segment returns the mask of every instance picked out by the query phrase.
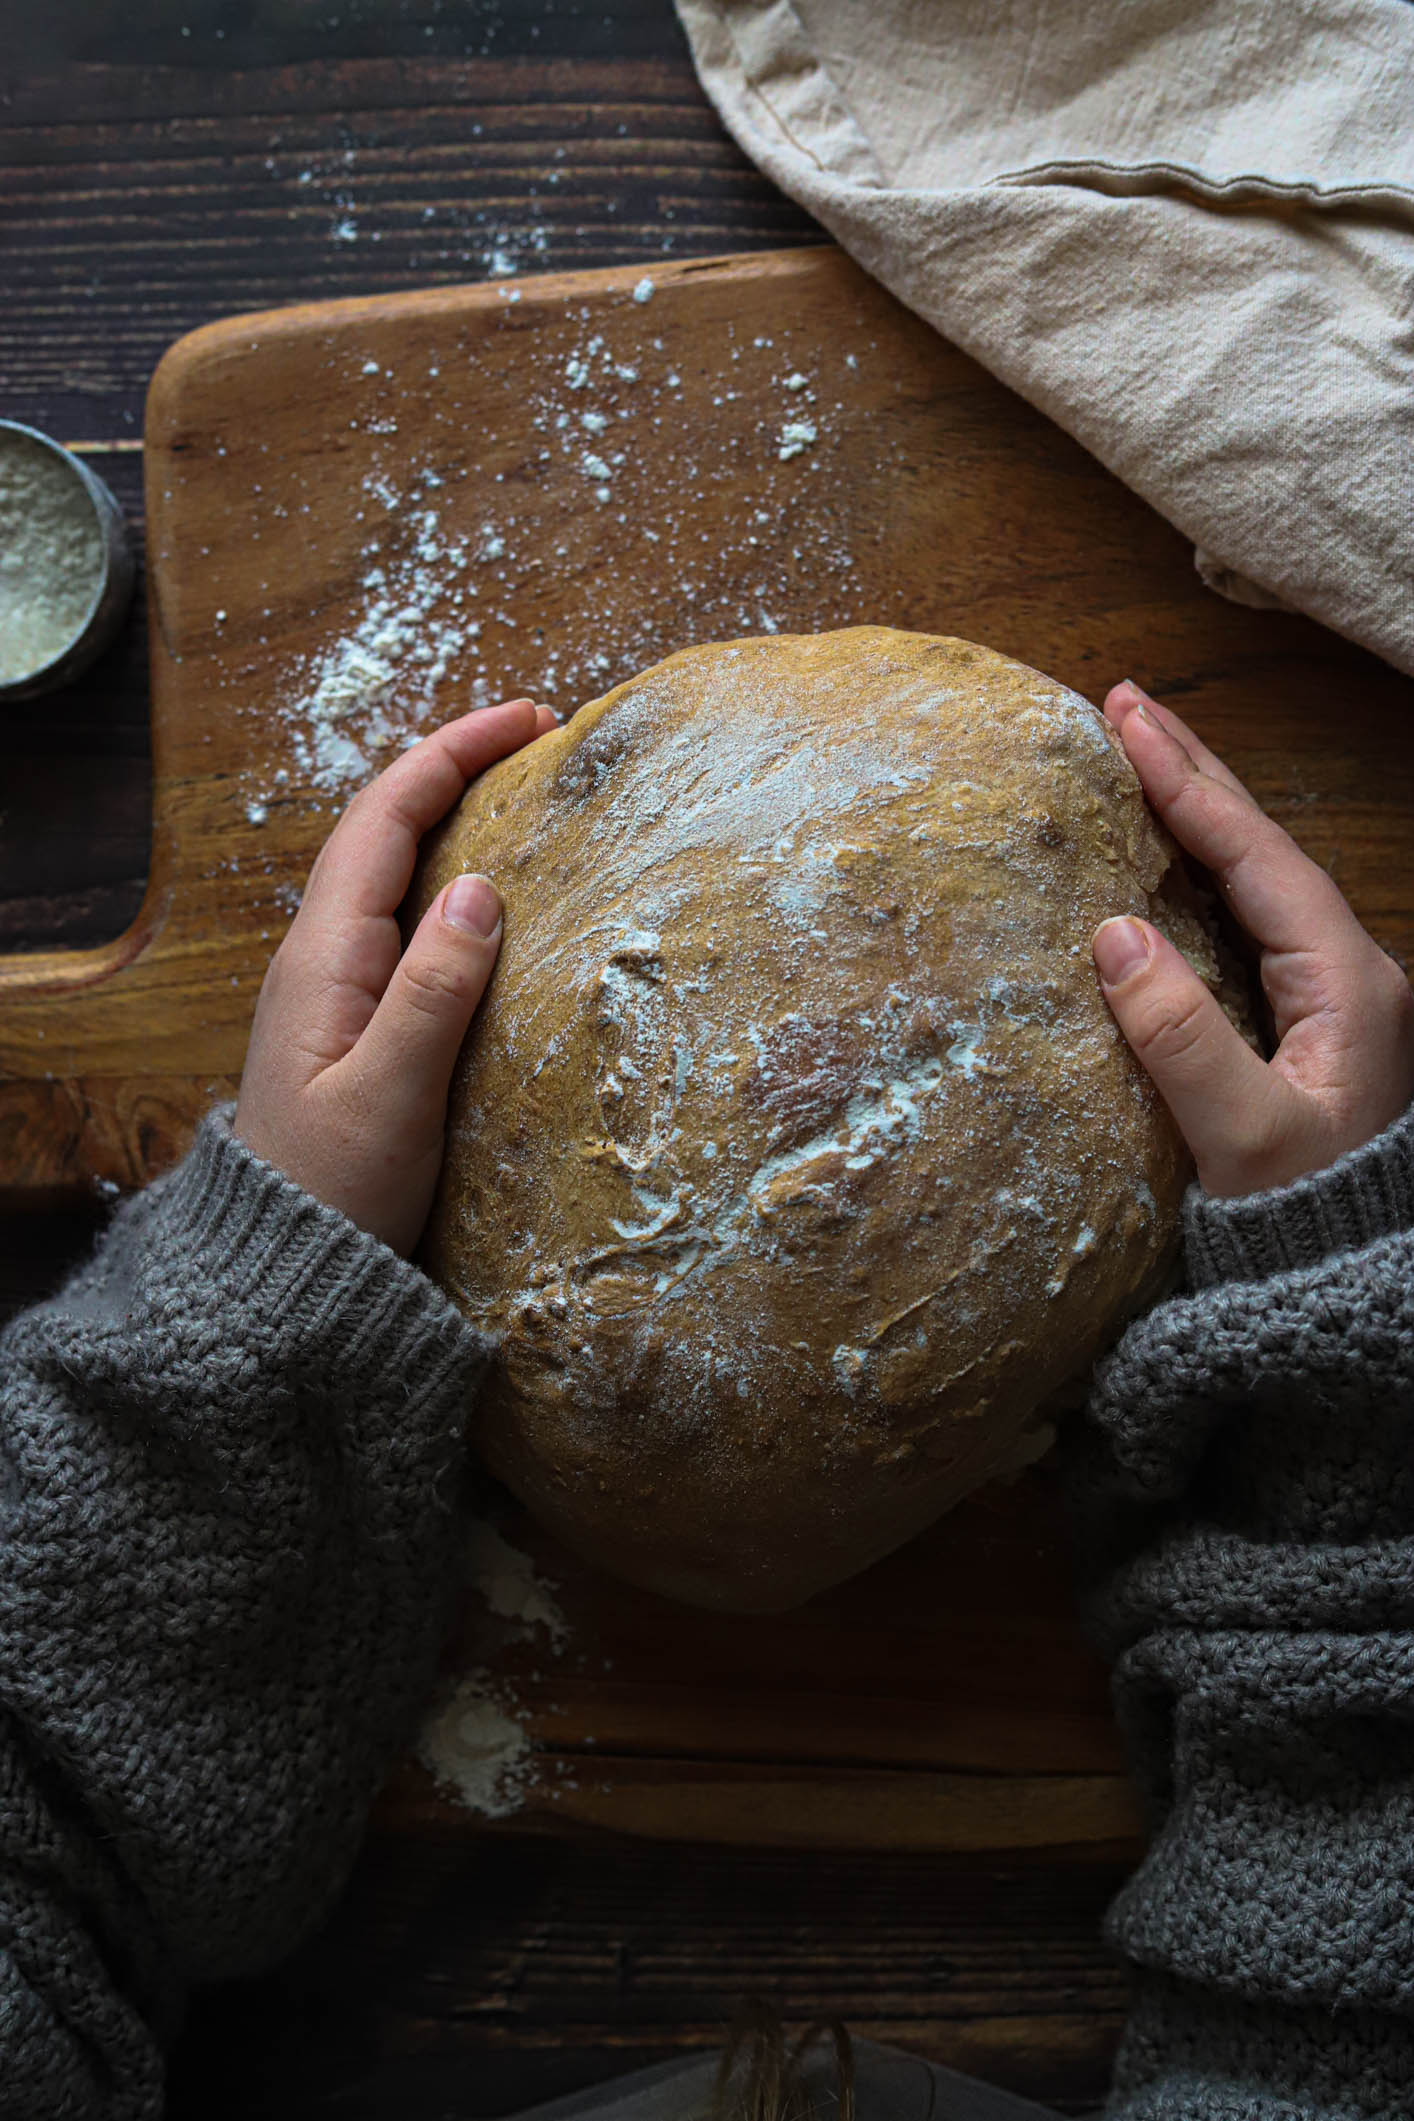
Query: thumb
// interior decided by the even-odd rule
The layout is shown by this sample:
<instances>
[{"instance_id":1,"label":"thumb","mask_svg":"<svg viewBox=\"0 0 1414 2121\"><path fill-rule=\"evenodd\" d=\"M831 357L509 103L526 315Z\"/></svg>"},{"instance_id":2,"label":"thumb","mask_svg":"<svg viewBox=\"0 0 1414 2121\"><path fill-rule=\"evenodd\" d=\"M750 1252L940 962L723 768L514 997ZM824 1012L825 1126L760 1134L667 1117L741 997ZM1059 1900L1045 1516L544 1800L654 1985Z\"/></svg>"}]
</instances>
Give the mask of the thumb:
<instances>
[{"instance_id":1,"label":"thumb","mask_svg":"<svg viewBox=\"0 0 1414 2121\"><path fill-rule=\"evenodd\" d=\"M1096 930L1091 944L1105 997L1125 1038L1158 1089L1193 1154L1204 1190L1223 1193L1248 1189L1244 1169L1256 1167L1285 1121L1291 1086L1247 1045L1216 999L1176 947L1147 922L1123 916L1107 920Z\"/></svg>"},{"instance_id":2,"label":"thumb","mask_svg":"<svg viewBox=\"0 0 1414 2121\"><path fill-rule=\"evenodd\" d=\"M383 1109L390 1132L400 1118L411 1132L429 1121L440 1131L452 1070L474 1013L483 996L502 942L502 903L492 882L474 873L452 879L424 914L356 1047L357 1072L365 1084L377 1086L370 1099Z\"/></svg>"}]
</instances>

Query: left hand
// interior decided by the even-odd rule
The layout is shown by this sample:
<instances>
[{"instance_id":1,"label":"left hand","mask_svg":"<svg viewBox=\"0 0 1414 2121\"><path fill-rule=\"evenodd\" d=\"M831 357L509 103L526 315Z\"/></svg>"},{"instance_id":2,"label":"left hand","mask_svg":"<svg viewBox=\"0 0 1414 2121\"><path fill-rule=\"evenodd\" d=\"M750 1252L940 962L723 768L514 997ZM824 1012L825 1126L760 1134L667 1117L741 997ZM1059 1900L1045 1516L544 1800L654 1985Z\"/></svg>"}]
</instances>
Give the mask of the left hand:
<instances>
[{"instance_id":1,"label":"left hand","mask_svg":"<svg viewBox=\"0 0 1414 2121\"><path fill-rule=\"evenodd\" d=\"M412 747L352 801L315 861L299 911L267 970L256 1011L234 1122L235 1134L292 1180L400 1252L411 1253L426 1221L442 1161L447 1097L452 1069L500 949L500 900L487 878L456 878L438 895L403 953L397 911L410 883L422 835L448 811L475 775L557 725L551 710L521 699L463 716Z\"/></svg>"},{"instance_id":2,"label":"left hand","mask_svg":"<svg viewBox=\"0 0 1414 2121\"><path fill-rule=\"evenodd\" d=\"M1178 842L1209 869L1233 916L1260 945L1260 975L1280 1044L1269 1063L1251 1050L1179 951L1149 923L1123 915L1102 923L1091 942L1104 993L1120 1029L1163 1097L1194 1156L1199 1183L1210 1196L1237 1197L1279 1186L1324 1167L1383 1131L1414 1098L1414 994L1404 973L1363 928L1327 871L1310 859L1184 723L1127 680L1112 689L1103 704L1151 804Z\"/></svg>"}]
</instances>

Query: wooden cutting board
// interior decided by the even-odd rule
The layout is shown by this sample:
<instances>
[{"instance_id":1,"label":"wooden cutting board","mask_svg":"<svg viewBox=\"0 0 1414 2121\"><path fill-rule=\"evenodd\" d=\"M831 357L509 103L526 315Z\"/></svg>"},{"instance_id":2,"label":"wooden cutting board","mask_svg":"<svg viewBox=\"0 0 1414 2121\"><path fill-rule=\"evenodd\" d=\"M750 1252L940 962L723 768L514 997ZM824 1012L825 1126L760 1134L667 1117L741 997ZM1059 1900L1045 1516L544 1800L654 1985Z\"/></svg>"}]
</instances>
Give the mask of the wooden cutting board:
<instances>
[{"instance_id":1,"label":"wooden cutting board","mask_svg":"<svg viewBox=\"0 0 1414 2121\"><path fill-rule=\"evenodd\" d=\"M234 1092L259 983L317 849L349 794L413 734L473 702L528 692L569 709L686 642L870 621L964 635L1035 665L1093 698L1128 672L1179 708L1337 879L1382 944L1414 953L1414 686L1306 621L1224 604L1198 582L1188 545L1065 435L910 315L832 248L521 281L300 308L218 323L177 344L154 377L146 426L155 784L152 881L135 927L102 949L0 961L0 1181L12 1200L78 1187L132 1188L178 1157L213 1095ZM482 1670L502 1727L473 1719L462 1735L501 1747L510 1824L586 1821L685 1838L981 1850L1086 1849L1129 1838L1136 1824L1099 1668L1078 1639L1052 1474L1043 1467L1011 1488L980 1496L870 1575L792 1616L764 1622L686 1615L572 1562L504 1504L497 1520L514 1553L482 1573L502 1616L472 1587L451 1676ZM384 1796L385 1815L412 1831L472 1817L409 1761Z\"/></svg>"}]
</instances>

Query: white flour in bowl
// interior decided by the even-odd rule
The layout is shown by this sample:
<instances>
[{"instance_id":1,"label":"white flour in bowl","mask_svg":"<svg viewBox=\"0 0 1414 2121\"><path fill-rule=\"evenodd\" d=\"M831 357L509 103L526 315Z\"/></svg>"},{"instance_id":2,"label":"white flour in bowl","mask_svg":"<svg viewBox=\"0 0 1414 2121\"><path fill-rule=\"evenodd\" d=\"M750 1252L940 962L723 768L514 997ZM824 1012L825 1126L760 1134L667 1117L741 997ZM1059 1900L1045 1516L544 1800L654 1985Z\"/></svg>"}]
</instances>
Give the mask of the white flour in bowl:
<instances>
[{"instance_id":1,"label":"white flour in bowl","mask_svg":"<svg viewBox=\"0 0 1414 2121\"><path fill-rule=\"evenodd\" d=\"M81 632L101 586L104 564L104 541L94 502L77 475L62 458L24 434L0 428L0 684L19 683L53 662Z\"/></svg>"}]
</instances>

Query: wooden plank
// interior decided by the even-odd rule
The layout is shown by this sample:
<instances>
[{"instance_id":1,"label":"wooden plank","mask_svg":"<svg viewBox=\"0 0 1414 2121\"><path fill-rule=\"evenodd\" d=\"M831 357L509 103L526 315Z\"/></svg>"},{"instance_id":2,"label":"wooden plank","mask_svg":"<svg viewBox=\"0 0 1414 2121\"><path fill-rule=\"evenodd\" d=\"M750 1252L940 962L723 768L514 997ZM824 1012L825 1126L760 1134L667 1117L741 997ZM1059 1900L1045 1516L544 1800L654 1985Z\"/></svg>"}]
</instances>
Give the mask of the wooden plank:
<instances>
[{"instance_id":1,"label":"wooden plank","mask_svg":"<svg viewBox=\"0 0 1414 2121\"><path fill-rule=\"evenodd\" d=\"M542 1748L538 1762L541 1780L528 1799L539 1831L547 1816L571 1829L605 1829L654 1841L784 1849L907 1850L919 1853L1115 1852L1138 1856L1139 1811L1122 1774L1089 1777L998 1772L991 1776L874 1772L826 1762L809 1771L766 1765L745 1766L674 1758L647 1762L582 1750L561 1754ZM414 1832L427 1814L395 1777L380 1803L379 1823L400 1835Z\"/></svg>"},{"instance_id":2,"label":"wooden plank","mask_svg":"<svg viewBox=\"0 0 1414 2121\"><path fill-rule=\"evenodd\" d=\"M1140 1824L1109 1702L1107 1674L1077 1626L1062 1499L1054 1466L1044 1462L1010 1486L980 1490L922 1536L862 1575L786 1615L740 1616L688 1610L618 1582L566 1552L503 1492L487 1489L480 1508L519 1568L488 1572L474 1564L429 1721L445 1735L399 1766L379 1801L380 1826L405 1837L436 1836L493 1820L498 1831L603 1829L649 1839L766 1847L988 1852L1043 1848L1076 1856L1138 1851ZM523 1737L523 1758L490 1782L441 1714L447 1701L478 1715L491 1706Z\"/></svg>"},{"instance_id":3,"label":"wooden plank","mask_svg":"<svg viewBox=\"0 0 1414 2121\"><path fill-rule=\"evenodd\" d=\"M113 64L54 76L32 67L8 90L0 159L5 181L7 292L0 342L8 405L69 422L105 400L122 408L140 432L142 386L168 346L185 331L228 314L287 302L483 280L496 274L567 271L635 261L641 271L678 258L819 240L817 224L761 178L722 131L696 81L670 9L663 7L652 51L556 57L394 57L362 52L314 67L285 59L282 40L261 64L194 67L175 17L167 35Z\"/></svg>"},{"instance_id":4,"label":"wooden plank","mask_svg":"<svg viewBox=\"0 0 1414 2121\"><path fill-rule=\"evenodd\" d=\"M648 2063L693 2056L718 2045L741 1998L769 1997L795 2026L839 2014L857 2035L906 2047L1076 2113L1098 2105L1123 2005L1123 1977L1098 1938L1101 1912L1123 1877L1114 1862L1037 1866L880 1854L845 1856L520 1837L498 1841L374 1836L332 1923L274 1977L199 1998L174 2064L172 2121L259 2113L270 2121L335 2111L347 2121L492 2115Z\"/></svg>"}]
</instances>

